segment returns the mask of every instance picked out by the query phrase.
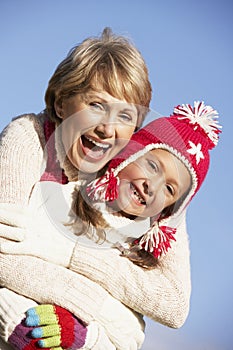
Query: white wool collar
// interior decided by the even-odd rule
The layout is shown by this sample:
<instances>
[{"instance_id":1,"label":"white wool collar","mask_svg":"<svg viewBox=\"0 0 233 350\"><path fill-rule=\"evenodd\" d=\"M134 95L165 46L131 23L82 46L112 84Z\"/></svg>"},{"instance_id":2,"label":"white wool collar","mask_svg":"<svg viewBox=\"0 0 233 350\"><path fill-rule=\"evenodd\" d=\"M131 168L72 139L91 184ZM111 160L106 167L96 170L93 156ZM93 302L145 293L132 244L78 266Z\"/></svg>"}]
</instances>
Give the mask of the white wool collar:
<instances>
[{"instance_id":1,"label":"white wool collar","mask_svg":"<svg viewBox=\"0 0 233 350\"><path fill-rule=\"evenodd\" d=\"M135 239L140 237L149 229L150 225L150 218L137 218L134 220L122 216L118 213L114 213L112 209L107 206L106 203L96 203L95 205L96 209L100 210L104 218L111 228L106 230L106 239L113 244L117 242L123 243L130 239L135 238Z\"/></svg>"}]
</instances>

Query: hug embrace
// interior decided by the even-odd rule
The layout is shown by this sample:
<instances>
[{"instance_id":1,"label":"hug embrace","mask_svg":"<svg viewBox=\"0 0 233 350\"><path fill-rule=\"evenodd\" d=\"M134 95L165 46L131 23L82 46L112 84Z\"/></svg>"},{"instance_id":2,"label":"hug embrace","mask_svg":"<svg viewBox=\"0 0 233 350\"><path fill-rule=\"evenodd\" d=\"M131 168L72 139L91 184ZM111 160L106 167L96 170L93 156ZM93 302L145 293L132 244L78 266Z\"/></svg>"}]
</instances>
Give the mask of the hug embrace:
<instances>
[{"instance_id":1,"label":"hug embrace","mask_svg":"<svg viewBox=\"0 0 233 350\"><path fill-rule=\"evenodd\" d=\"M145 336L143 315L171 328L180 328L188 316L191 290L189 246L185 220L187 206L202 184L209 168L209 151L217 145L220 129L217 111L201 102L177 105L169 117L161 117L142 127L145 118L149 112L151 89L146 65L140 53L127 38L113 34L107 27L100 37L88 38L71 50L66 58L60 63L50 80L45 96L46 108L39 114L29 114L17 117L1 133L0 162L0 174L2 190L0 196L0 252L1 256L0 271L0 337L15 350L47 348L54 349L141 349Z\"/></svg>"}]
</instances>

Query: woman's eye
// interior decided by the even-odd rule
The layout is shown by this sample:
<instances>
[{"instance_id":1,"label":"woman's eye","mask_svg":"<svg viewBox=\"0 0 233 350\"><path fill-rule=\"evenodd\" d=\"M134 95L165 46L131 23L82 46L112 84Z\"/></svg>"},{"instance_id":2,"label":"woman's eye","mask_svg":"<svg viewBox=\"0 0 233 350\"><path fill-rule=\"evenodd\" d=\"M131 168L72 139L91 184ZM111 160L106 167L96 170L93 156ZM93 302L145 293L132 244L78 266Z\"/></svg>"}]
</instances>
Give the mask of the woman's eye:
<instances>
[{"instance_id":1,"label":"woman's eye","mask_svg":"<svg viewBox=\"0 0 233 350\"><path fill-rule=\"evenodd\" d=\"M120 118L127 122L131 122L132 121L132 117L128 114L124 113L121 113L120 116Z\"/></svg>"},{"instance_id":2,"label":"woman's eye","mask_svg":"<svg viewBox=\"0 0 233 350\"><path fill-rule=\"evenodd\" d=\"M104 109L104 107L101 103L97 102L90 102L90 104L89 104L91 108L96 110L103 111Z\"/></svg>"},{"instance_id":3,"label":"woman's eye","mask_svg":"<svg viewBox=\"0 0 233 350\"><path fill-rule=\"evenodd\" d=\"M168 191L173 197L174 195L174 190L172 186L170 185L166 185Z\"/></svg>"}]
</instances>

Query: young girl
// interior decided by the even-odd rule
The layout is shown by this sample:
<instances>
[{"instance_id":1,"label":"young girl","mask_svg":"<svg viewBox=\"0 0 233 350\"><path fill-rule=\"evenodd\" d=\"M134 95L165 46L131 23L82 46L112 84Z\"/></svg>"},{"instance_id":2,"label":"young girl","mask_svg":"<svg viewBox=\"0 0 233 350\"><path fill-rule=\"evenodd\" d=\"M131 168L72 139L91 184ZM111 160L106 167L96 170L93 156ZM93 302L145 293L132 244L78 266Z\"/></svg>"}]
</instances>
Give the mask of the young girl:
<instances>
[{"instance_id":1,"label":"young girl","mask_svg":"<svg viewBox=\"0 0 233 350\"><path fill-rule=\"evenodd\" d=\"M209 106L205 106L203 102L195 102L193 109L189 104L176 107L172 116L168 118L160 118L150 123L132 136L131 140L123 151L111 161L105 175L95 180L84 189L80 188L77 192L77 198L74 204L74 209L77 216L77 221L81 227L81 234L86 231L90 239L89 224L96 228L97 240L111 241L117 237L112 236L113 230L107 228L114 227L111 221L113 217L124 217L128 222L137 220L137 225L146 221L150 217L151 227L139 239L133 240L125 252L126 256L136 262L135 251L138 253L139 263L146 267L146 261L141 255L151 257L149 265L157 262L158 258L165 254L175 238L176 227L172 228L168 226L174 216L183 211L200 187L207 173L209 165L209 150L217 144L219 131L218 123L214 120L217 116L216 112ZM129 237L121 237L121 244ZM135 231L130 234L136 238ZM105 204L99 205L98 201Z\"/></svg>"},{"instance_id":2,"label":"young girl","mask_svg":"<svg viewBox=\"0 0 233 350\"><path fill-rule=\"evenodd\" d=\"M201 103L197 102L193 108L189 105L178 106L171 117L158 119L152 122L135 134L125 150L111 161L106 174L89 184L78 188L74 209L79 218L72 227L73 232L77 232L77 224L81 234L90 224L93 230L86 230L87 236L80 236L79 241L87 244L88 240L95 240L99 246L111 246L118 241L124 256L141 266L151 268L158 266L163 262L168 251L179 238L176 234L175 220L185 208L200 187L207 173L209 164L209 150L216 145L218 140L219 127L216 120L217 114L212 108ZM52 197L46 192L47 198L43 197L46 194L42 192L42 197L46 201L45 208L49 209L49 201ZM125 245L127 239L131 236L129 245ZM142 236L142 228L147 228L146 232ZM85 275L91 279L91 271ZM36 309L39 313L40 306ZM92 203L93 199L96 203Z\"/></svg>"}]
</instances>

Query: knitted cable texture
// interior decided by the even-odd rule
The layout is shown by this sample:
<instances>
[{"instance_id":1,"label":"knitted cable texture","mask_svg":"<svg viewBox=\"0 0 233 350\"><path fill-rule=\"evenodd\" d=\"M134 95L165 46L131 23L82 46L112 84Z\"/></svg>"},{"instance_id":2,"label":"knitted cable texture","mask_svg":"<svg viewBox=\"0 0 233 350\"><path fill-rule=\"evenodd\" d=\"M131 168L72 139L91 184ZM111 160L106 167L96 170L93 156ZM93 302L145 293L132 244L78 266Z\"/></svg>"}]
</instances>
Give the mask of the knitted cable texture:
<instances>
[{"instance_id":1,"label":"knitted cable texture","mask_svg":"<svg viewBox=\"0 0 233 350\"><path fill-rule=\"evenodd\" d=\"M1 186L0 199L0 203L16 203L19 205L27 205L31 191L35 183L38 182L44 170L44 154L43 149L45 142L44 138L43 123L44 119L41 115L40 117L33 114L25 115L14 120L4 129L0 136L0 180Z\"/></svg>"}]
</instances>

